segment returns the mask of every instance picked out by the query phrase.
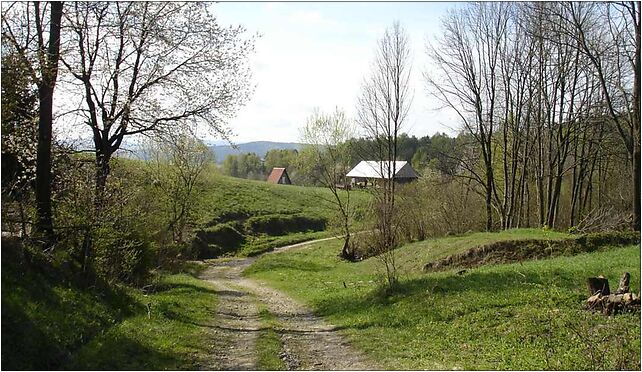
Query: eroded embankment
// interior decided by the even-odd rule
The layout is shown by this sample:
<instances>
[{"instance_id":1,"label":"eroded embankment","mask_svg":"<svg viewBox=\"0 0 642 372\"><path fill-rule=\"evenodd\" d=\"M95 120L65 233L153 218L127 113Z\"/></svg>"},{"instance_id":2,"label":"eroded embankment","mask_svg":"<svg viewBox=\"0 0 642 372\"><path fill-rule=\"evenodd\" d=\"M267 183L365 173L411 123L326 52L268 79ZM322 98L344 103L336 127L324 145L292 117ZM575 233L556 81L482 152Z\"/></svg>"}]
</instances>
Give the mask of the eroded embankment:
<instances>
[{"instance_id":1,"label":"eroded embankment","mask_svg":"<svg viewBox=\"0 0 642 372\"><path fill-rule=\"evenodd\" d=\"M550 258L560 256L568 256L588 252L592 252L608 246L622 246L640 243L640 234L635 232L589 234L567 239L542 239L510 240L497 242L472 248L460 253L456 254L428 263L423 267L424 271L441 271L456 268L473 268L485 265L510 263L538 259Z\"/></svg>"}]
</instances>

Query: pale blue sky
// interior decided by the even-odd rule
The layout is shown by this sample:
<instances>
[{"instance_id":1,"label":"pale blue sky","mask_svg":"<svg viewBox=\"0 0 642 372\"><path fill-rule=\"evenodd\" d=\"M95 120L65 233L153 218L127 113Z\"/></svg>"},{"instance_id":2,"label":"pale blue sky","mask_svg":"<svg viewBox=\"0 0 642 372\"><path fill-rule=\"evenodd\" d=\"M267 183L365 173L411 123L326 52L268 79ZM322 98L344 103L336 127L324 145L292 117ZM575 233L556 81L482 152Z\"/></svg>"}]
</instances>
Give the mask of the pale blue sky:
<instances>
[{"instance_id":1,"label":"pale blue sky","mask_svg":"<svg viewBox=\"0 0 642 372\"><path fill-rule=\"evenodd\" d=\"M456 7L456 3L253 3L227 3L212 4L212 8L222 25L244 25L249 34L258 33L262 36L256 41L256 51L251 60L256 90L251 100L229 124L236 135L233 140L238 143L259 140L284 141L298 141L300 128L314 107L330 110L337 106L346 110L349 116L353 117L361 83L368 73L377 42L387 27L397 20L406 28L411 42L412 64L411 84L415 92L405 131L420 136L445 131L451 133L457 123L452 114L437 110L437 106L426 94L422 72L430 69L425 51L426 40L432 40L439 33L440 19L448 9Z\"/></svg>"}]
</instances>

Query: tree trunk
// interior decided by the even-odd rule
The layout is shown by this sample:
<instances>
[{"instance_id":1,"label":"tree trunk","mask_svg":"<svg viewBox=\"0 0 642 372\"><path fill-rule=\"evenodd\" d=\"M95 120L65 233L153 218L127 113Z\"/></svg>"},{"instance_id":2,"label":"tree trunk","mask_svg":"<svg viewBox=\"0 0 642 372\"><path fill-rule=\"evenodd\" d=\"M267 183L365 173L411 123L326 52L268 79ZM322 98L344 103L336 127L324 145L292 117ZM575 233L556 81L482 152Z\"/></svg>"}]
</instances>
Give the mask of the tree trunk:
<instances>
[{"instance_id":1,"label":"tree trunk","mask_svg":"<svg viewBox=\"0 0 642 372\"><path fill-rule=\"evenodd\" d=\"M39 116L36 173L36 187L35 194L37 214L35 229L35 236L42 241L44 248L50 248L54 243L54 236L51 197L52 189L51 185L52 179L51 171L52 167L51 154L52 141L53 101L53 94L56 81L60 46L60 28L63 6L63 2L51 2L51 9L49 37L46 59L41 60L41 81L38 88L39 92ZM36 12L39 12L39 5L35 4ZM38 33L44 33L40 25Z\"/></svg>"},{"instance_id":2,"label":"tree trunk","mask_svg":"<svg viewBox=\"0 0 642 372\"><path fill-rule=\"evenodd\" d=\"M107 181L110 171L110 165L109 163L111 155L106 151L96 151L95 170L95 199L94 201L96 213L96 217L98 217L104 206L105 190Z\"/></svg>"},{"instance_id":3,"label":"tree trunk","mask_svg":"<svg viewBox=\"0 0 642 372\"><path fill-rule=\"evenodd\" d=\"M587 279L587 285L589 293L591 296L596 294L598 291L602 296L606 296L610 294L608 279L600 277L593 277Z\"/></svg>"},{"instance_id":4,"label":"tree trunk","mask_svg":"<svg viewBox=\"0 0 642 372\"><path fill-rule=\"evenodd\" d=\"M632 133L633 149L633 160L632 164L633 168L633 190L634 194L633 201L633 229L639 232L641 227L640 214L641 205L640 182L641 173L640 164L640 141L641 139L640 134L641 106L641 61L641 44L642 38L641 25L642 21L641 16L641 8L642 4L638 1L631 4L633 8L633 19L635 26L636 49L635 49L634 72L633 107Z\"/></svg>"}]
</instances>

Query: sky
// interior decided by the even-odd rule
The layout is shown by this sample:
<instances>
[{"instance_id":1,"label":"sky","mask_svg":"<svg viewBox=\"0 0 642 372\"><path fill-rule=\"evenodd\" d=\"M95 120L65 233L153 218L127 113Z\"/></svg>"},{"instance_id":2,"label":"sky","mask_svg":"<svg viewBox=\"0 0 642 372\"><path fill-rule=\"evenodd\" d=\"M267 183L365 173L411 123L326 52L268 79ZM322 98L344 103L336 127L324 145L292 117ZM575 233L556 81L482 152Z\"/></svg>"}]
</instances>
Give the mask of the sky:
<instances>
[{"instance_id":1,"label":"sky","mask_svg":"<svg viewBox=\"0 0 642 372\"><path fill-rule=\"evenodd\" d=\"M377 41L394 21L399 21L406 30L410 40L412 68L410 81L413 98L404 131L419 137L438 132L454 133L458 123L453 114L439 108L439 104L427 94L423 73L430 70L426 49L426 41L433 41L440 31L440 19L456 3L216 3L211 6L221 25L243 25L249 35L258 34L255 52L250 58L255 90L250 100L228 124L234 133L232 140L237 143L262 140L285 142L300 142L300 129L315 107L328 112L338 106L354 119L356 112L356 105L364 78L368 75L376 49Z\"/></svg>"}]
</instances>

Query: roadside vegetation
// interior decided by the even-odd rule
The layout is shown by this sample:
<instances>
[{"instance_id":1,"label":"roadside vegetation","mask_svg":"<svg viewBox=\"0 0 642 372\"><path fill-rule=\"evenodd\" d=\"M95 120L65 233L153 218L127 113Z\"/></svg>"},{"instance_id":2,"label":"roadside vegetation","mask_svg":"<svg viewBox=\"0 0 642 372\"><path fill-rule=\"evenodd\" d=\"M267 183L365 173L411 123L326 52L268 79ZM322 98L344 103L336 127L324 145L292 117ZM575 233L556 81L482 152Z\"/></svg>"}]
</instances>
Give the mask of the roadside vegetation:
<instances>
[{"instance_id":1,"label":"roadside vegetation","mask_svg":"<svg viewBox=\"0 0 642 372\"><path fill-rule=\"evenodd\" d=\"M519 239L564 239L568 235L548 231L519 229L498 233L473 233L462 236L432 239L398 248L400 282L393 293L384 289L376 272L378 264L374 258L351 264L337 258L335 253L341 242L336 241L320 243L293 251L262 257L245 272L248 277L261 280L310 305L316 313L342 329L355 345L389 368L398 369L640 369L640 323L638 314L622 314L612 318L586 311L583 306L587 297L585 281L587 277L601 275L616 282L624 271L632 273L631 287L634 292L640 291L640 246L603 247L597 252L501 265L491 265L470 269L460 275L457 268L435 273L422 273L421 265L477 246L494 242Z\"/></svg>"}]
</instances>

